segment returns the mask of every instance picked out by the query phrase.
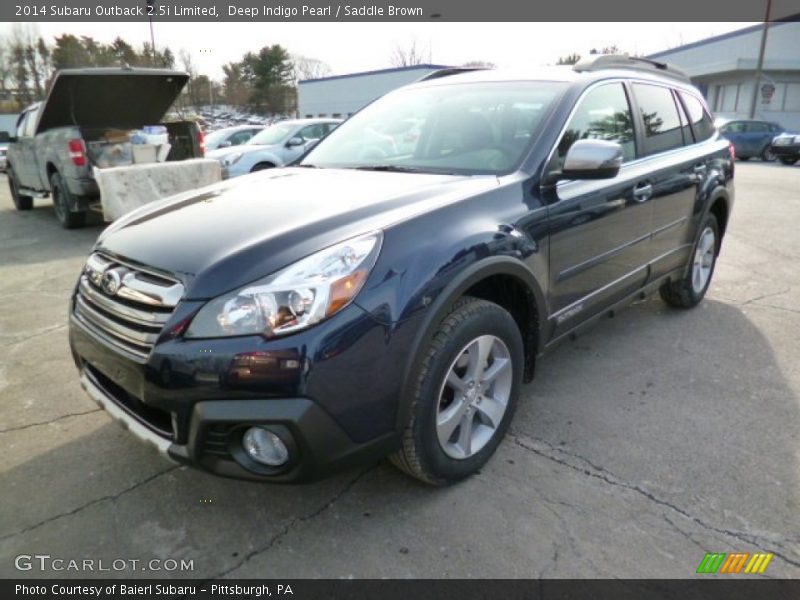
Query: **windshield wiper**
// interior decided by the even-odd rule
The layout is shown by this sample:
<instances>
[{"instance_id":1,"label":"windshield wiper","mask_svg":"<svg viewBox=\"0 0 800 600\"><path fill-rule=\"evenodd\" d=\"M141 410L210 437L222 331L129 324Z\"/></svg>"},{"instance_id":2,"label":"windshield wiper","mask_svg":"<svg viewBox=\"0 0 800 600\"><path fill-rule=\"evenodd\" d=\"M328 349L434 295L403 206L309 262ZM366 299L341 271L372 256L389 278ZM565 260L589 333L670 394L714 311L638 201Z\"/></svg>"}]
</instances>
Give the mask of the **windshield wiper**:
<instances>
[{"instance_id":1,"label":"windshield wiper","mask_svg":"<svg viewBox=\"0 0 800 600\"><path fill-rule=\"evenodd\" d=\"M413 173L421 173L438 174L451 175L456 174L449 171L408 166L387 164L375 164L373 165L364 165L353 167L351 167L357 170L390 172Z\"/></svg>"}]
</instances>

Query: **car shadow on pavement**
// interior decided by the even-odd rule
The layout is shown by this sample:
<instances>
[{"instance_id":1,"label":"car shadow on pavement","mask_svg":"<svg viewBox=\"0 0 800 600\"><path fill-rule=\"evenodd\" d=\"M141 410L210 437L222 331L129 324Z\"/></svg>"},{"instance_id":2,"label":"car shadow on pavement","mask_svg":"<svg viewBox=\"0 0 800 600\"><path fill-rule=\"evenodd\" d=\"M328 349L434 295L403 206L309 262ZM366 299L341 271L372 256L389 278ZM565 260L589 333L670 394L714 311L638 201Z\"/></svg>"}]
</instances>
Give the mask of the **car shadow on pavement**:
<instances>
[{"instance_id":1,"label":"car shadow on pavement","mask_svg":"<svg viewBox=\"0 0 800 600\"><path fill-rule=\"evenodd\" d=\"M540 361L535 382L526 387L509 437L479 475L443 490L424 486L381 464L344 472L314 484L276 486L222 479L194 470L175 467L108 421L103 412L4 434L6 451L19 458L0 477L4 508L0 520L0 556L41 553L70 558L193 558L194 572L158 572L155 576L346 577L500 577L567 576L680 577L708 551L754 550L758 545L799 562L797 539L798 464L797 459L798 403L757 317L737 306L709 300L693 311L667 310L656 299L640 303ZM51 576L154 576L129 570L109 573L44 573ZM5 560L0 576L42 576L36 571L18 572ZM674 559L673 567L651 548L655 539ZM783 562L777 557L772 568L779 573Z\"/></svg>"},{"instance_id":2,"label":"car shadow on pavement","mask_svg":"<svg viewBox=\"0 0 800 600\"><path fill-rule=\"evenodd\" d=\"M3 202L0 206L0 267L6 266L27 265L87 256L93 244L106 225L99 214L91 213L84 228L65 230L59 223L54 215L52 206L49 200L35 200L33 209L26 211L17 211Z\"/></svg>"}]
</instances>

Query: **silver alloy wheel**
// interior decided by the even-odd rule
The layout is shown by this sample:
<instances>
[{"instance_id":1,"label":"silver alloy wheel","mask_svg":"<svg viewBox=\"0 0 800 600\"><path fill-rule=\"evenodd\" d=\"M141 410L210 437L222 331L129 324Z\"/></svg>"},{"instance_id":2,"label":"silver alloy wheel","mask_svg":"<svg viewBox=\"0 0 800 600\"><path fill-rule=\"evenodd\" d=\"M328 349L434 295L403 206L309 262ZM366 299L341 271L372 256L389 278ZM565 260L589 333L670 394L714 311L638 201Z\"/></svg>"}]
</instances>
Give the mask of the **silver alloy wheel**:
<instances>
[{"instance_id":1,"label":"silver alloy wheel","mask_svg":"<svg viewBox=\"0 0 800 600\"><path fill-rule=\"evenodd\" d=\"M436 429L439 442L445 454L454 459L466 459L476 454L492 439L505 414L511 393L513 378L513 367L508 346L499 338L492 335L484 335L473 340L464 347L452 363L440 388L436 418Z\"/></svg>"},{"instance_id":2,"label":"silver alloy wheel","mask_svg":"<svg viewBox=\"0 0 800 600\"><path fill-rule=\"evenodd\" d=\"M698 242L695 253L692 270L692 285L693 291L697 294L702 293L708 283L714 263L716 246L714 230L710 227L706 227L703 231Z\"/></svg>"}]
</instances>

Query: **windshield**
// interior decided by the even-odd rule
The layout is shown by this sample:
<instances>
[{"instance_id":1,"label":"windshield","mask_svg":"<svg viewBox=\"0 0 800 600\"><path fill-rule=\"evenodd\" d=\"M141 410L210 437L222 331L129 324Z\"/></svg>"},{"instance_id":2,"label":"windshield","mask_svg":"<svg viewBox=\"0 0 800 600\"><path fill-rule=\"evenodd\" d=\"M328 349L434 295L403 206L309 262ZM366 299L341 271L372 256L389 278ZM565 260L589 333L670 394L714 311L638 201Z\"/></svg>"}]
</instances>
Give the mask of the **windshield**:
<instances>
[{"instance_id":1,"label":"windshield","mask_svg":"<svg viewBox=\"0 0 800 600\"><path fill-rule=\"evenodd\" d=\"M486 82L412 88L392 93L380 99L343 123L309 153L301 164L337 168L369 168L474 174L500 174L517 168L531 144L538 126L557 96L564 90L567 84L558 82Z\"/></svg>"},{"instance_id":2,"label":"windshield","mask_svg":"<svg viewBox=\"0 0 800 600\"><path fill-rule=\"evenodd\" d=\"M276 124L265 129L251 138L247 143L253 145L274 145L279 144L286 140L295 127L293 125L283 124Z\"/></svg>"}]
</instances>

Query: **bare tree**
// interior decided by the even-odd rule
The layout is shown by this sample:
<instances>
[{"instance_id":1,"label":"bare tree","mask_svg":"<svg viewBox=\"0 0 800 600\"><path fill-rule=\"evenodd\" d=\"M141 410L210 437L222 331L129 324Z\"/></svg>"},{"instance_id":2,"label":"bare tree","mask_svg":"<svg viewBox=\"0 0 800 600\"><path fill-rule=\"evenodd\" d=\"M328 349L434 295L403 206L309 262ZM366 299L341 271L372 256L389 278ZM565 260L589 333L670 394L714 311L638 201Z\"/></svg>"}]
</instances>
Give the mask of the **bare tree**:
<instances>
[{"instance_id":1,"label":"bare tree","mask_svg":"<svg viewBox=\"0 0 800 600\"><path fill-rule=\"evenodd\" d=\"M316 79L330 75L332 71L330 65L321 60L296 54L292 54L290 58L293 66L293 74L295 82L308 79Z\"/></svg>"},{"instance_id":2,"label":"bare tree","mask_svg":"<svg viewBox=\"0 0 800 600\"><path fill-rule=\"evenodd\" d=\"M398 44L392 52L390 59L391 64L396 67L412 66L432 62L430 45L427 49L419 45L416 39L412 39L412 41L405 47Z\"/></svg>"},{"instance_id":3,"label":"bare tree","mask_svg":"<svg viewBox=\"0 0 800 600\"><path fill-rule=\"evenodd\" d=\"M571 53L571 54L564 56L558 58L556 65L573 65L577 63L581 58L580 54L576 53Z\"/></svg>"}]
</instances>

